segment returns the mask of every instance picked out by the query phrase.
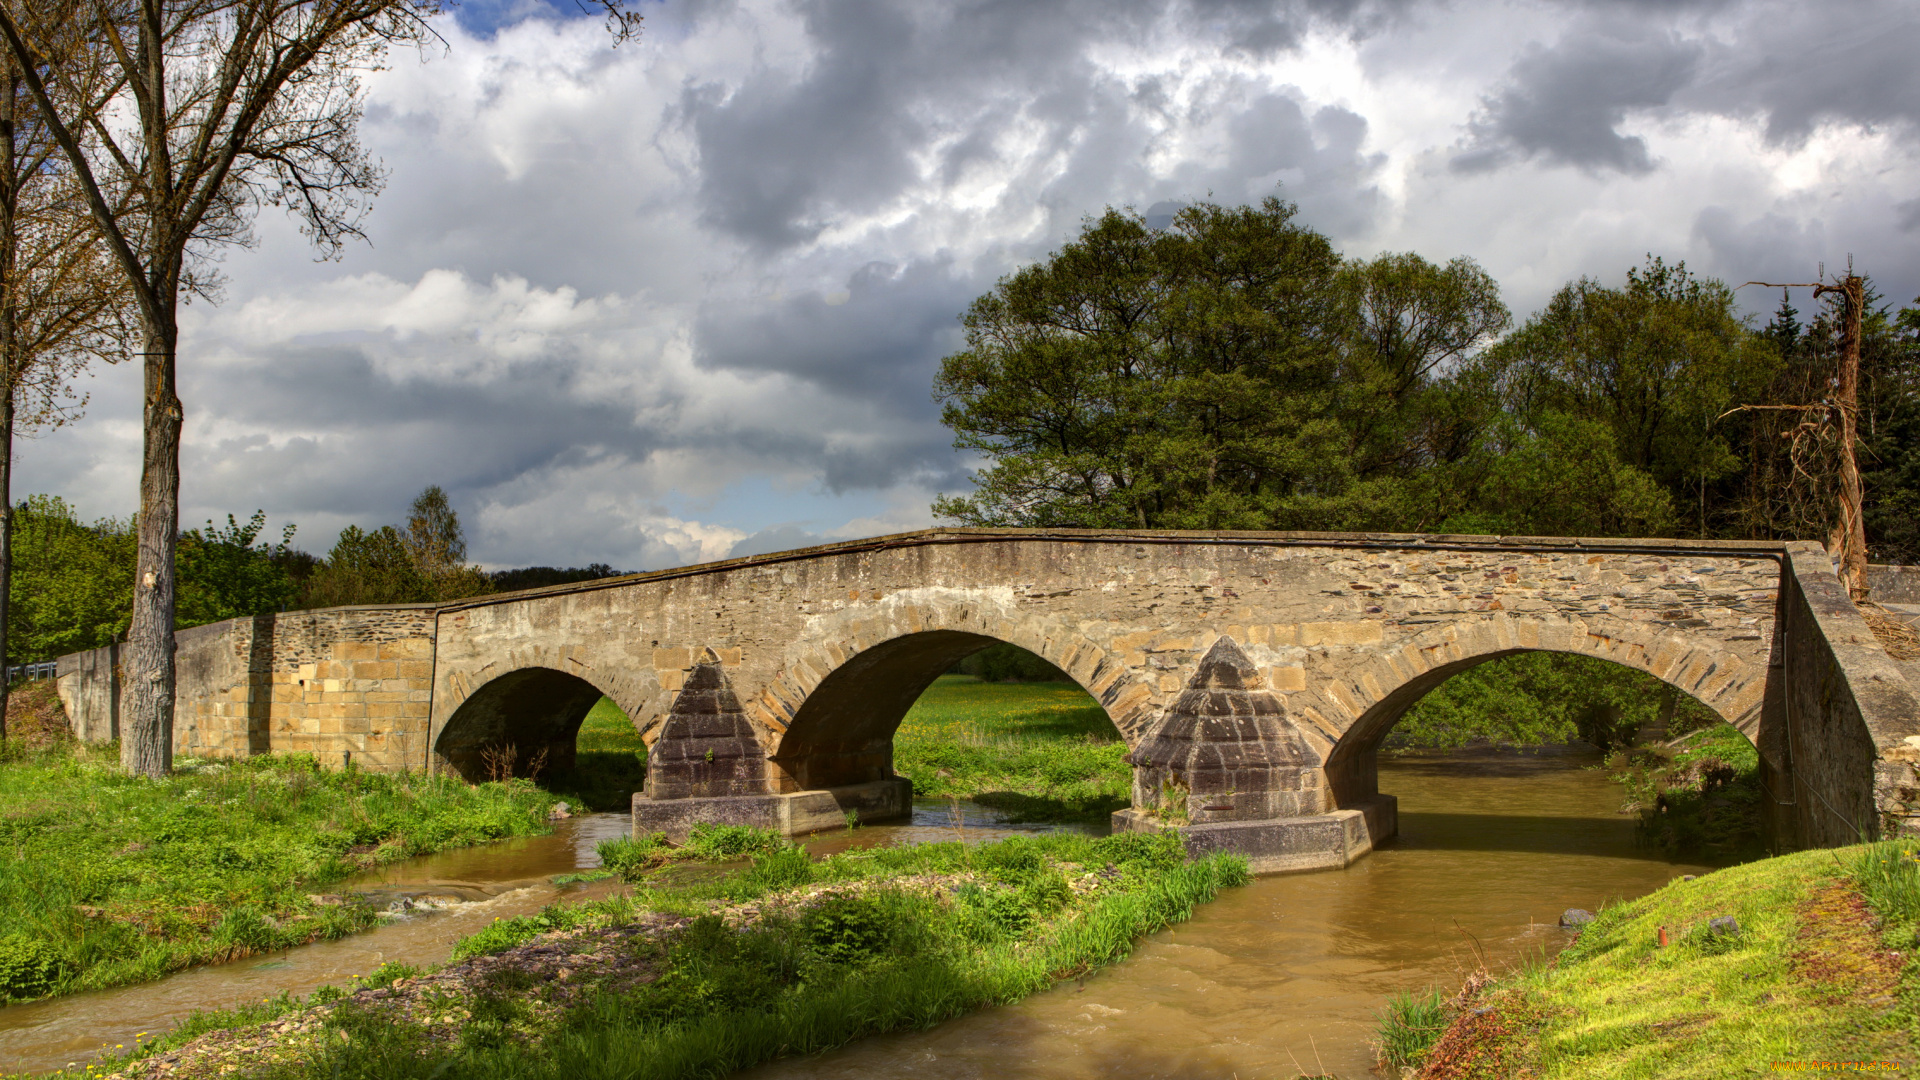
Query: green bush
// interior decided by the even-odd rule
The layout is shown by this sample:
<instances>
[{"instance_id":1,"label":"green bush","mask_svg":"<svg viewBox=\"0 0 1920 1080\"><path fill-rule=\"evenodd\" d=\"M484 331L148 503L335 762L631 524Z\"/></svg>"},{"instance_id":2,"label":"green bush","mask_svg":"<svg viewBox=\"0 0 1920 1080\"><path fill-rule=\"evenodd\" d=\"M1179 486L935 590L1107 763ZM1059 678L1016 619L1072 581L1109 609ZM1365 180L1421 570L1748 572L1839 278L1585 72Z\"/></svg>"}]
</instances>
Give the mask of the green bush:
<instances>
[{"instance_id":1,"label":"green bush","mask_svg":"<svg viewBox=\"0 0 1920 1080\"><path fill-rule=\"evenodd\" d=\"M496 920L484 929L456 943L450 959L455 962L472 957L499 953L549 931L570 929L577 925L581 916L580 908L552 907L537 914Z\"/></svg>"},{"instance_id":2,"label":"green bush","mask_svg":"<svg viewBox=\"0 0 1920 1080\"><path fill-rule=\"evenodd\" d=\"M876 897L866 896L837 895L826 898L812 907L804 917L803 924L814 953L828 963L856 963L871 959L886 951L900 929L896 910L891 910Z\"/></svg>"},{"instance_id":3,"label":"green bush","mask_svg":"<svg viewBox=\"0 0 1920 1080\"><path fill-rule=\"evenodd\" d=\"M57 947L46 940L14 935L0 940L0 998L23 1000L41 996L53 990L68 976L70 968L65 957Z\"/></svg>"}]
</instances>

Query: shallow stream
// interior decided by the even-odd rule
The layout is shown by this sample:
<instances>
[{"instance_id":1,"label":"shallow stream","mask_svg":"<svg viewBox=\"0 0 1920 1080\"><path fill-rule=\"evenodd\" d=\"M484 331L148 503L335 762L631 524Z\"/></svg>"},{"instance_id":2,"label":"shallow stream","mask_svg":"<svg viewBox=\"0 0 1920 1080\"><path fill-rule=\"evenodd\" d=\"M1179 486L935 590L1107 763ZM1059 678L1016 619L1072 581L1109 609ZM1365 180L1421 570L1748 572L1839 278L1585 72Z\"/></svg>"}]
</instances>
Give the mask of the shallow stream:
<instances>
[{"instance_id":1,"label":"shallow stream","mask_svg":"<svg viewBox=\"0 0 1920 1080\"><path fill-rule=\"evenodd\" d=\"M1556 949L1566 938L1554 923L1565 907L1594 908L1610 897L1634 897L1705 866L1669 862L1634 846L1631 820L1617 813L1619 790L1590 768L1592 755L1485 754L1407 758L1381 763L1381 789L1400 796L1401 838L1346 870L1266 878L1225 894L1185 924L1149 938L1125 963L1026 1000L922 1031L878 1037L820 1057L775 1063L747 1074L757 1080L780 1078L1187 1077L1288 1078L1321 1070L1352 1079L1369 1075L1374 1012L1392 992L1458 981L1482 950L1497 970L1531 951ZM172 1025L194 1012L347 982L390 960L422 966L444 962L453 943L498 918L533 913L560 896L597 896L617 887L607 882L556 886L551 879L598 866L595 843L628 830L626 814L598 814L565 821L553 834L407 860L337 887L410 909L365 934L229 964L191 969L157 982L0 1009L0 1060L6 1070L51 1071ZM917 808L913 822L820 835L808 845L820 854L851 847L951 839L990 839L1037 827L1011 826L982 806L927 802Z\"/></svg>"},{"instance_id":2,"label":"shallow stream","mask_svg":"<svg viewBox=\"0 0 1920 1080\"><path fill-rule=\"evenodd\" d=\"M992 1009L921 1031L877 1037L817 1057L777 1062L740 1075L744 1080L1048 1078L1289 1080L1302 1074L1330 1074L1351 1080L1373 1076L1374 1013L1394 993L1438 984L1452 990L1483 954L1496 972L1537 951L1557 951L1569 938L1556 922L1567 907L1594 909L1611 897L1633 898L1707 866L1668 861L1634 845L1632 818L1618 814L1621 791L1593 769L1597 754L1488 754L1405 758L1380 763L1380 789L1400 797L1400 837L1346 870L1266 877L1224 894L1185 923L1151 937L1125 962L1007 1007Z\"/></svg>"}]
</instances>

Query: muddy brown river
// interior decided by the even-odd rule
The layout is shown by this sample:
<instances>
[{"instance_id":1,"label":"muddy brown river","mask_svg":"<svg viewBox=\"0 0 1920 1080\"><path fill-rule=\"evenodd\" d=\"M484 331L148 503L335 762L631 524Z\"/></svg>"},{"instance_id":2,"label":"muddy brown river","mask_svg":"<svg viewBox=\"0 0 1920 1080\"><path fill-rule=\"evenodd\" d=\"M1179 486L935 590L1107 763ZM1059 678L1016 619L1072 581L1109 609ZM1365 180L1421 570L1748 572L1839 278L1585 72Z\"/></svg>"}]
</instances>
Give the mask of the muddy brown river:
<instances>
[{"instance_id":1,"label":"muddy brown river","mask_svg":"<svg viewBox=\"0 0 1920 1080\"><path fill-rule=\"evenodd\" d=\"M1533 952L1557 950L1567 937L1555 924L1561 910L1641 895L1706 865L1670 861L1634 845L1631 819L1617 813L1620 791L1592 769L1591 753L1434 755L1381 762L1380 788L1401 797L1401 837L1345 870L1261 878L1224 894L1183 925L1148 938L1128 961L1028 999L921 1031L876 1037L818 1057L777 1062L742 1075L757 1080L1016 1077L1081 1078L1288 1078L1323 1071L1353 1080L1370 1075L1375 1013L1393 992L1456 983L1482 951L1497 970ZM598 865L592 845L627 828L624 815L594 815L567 822L554 834L412 860L346 886L384 897L423 897L445 909L417 909L363 935L231 964L198 968L150 984L0 1009L0 1061L13 1070L50 1071L167 1027L194 1012L347 981L389 960L422 965L444 962L452 943L498 917L529 913L562 896L592 896L609 885L554 886L551 877ZM906 824L824 835L809 845L816 850L966 837L985 839L1015 831L979 807L965 808L957 824L946 807L928 803Z\"/></svg>"}]
</instances>

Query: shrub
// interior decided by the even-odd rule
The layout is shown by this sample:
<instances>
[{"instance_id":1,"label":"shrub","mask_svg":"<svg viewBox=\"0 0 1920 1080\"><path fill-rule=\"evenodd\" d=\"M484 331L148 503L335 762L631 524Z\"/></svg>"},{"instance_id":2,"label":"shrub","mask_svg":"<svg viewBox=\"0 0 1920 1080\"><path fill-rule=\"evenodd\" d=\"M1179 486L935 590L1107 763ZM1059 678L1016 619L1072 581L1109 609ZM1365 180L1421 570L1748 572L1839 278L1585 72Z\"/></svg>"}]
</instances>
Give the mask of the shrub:
<instances>
[{"instance_id":1,"label":"shrub","mask_svg":"<svg viewBox=\"0 0 1920 1080\"><path fill-rule=\"evenodd\" d=\"M570 929L577 925L583 914L581 909L555 906L534 915L496 920L483 930L458 942L453 949L451 960L455 962L472 957L499 953L547 931Z\"/></svg>"},{"instance_id":2,"label":"shrub","mask_svg":"<svg viewBox=\"0 0 1920 1080\"><path fill-rule=\"evenodd\" d=\"M837 895L824 899L809 910L803 920L804 928L815 955L830 963L859 963L887 951L900 928L896 913L877 898L869 896Z\"/></svg>"},{"instance_id":3,"label":"shrub","mask_svg":"<svg viewBox=\"0 0 1920 1080\"><path fill-rule=\"evenodd\" d=\"M29 999L49 993L68 976L69 967L63 954L50 942L21 935L14 935L0 940L0 997L15 999Z\"/></svg>"}]
</instances>

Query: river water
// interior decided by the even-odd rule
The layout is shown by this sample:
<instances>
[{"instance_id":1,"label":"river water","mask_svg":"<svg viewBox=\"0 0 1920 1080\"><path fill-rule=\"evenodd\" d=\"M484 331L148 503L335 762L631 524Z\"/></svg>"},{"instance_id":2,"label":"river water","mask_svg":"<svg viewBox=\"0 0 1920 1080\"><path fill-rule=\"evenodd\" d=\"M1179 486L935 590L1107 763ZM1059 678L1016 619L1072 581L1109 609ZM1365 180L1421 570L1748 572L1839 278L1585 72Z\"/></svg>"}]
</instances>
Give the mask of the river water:
<instances>
[{"instance_id":1,"label":"river water","mask_svg":"<svg viewBox=\"0 0 1920 1080\"><path fill-rule=\"evenodd\" d=\"M1130 960L1019 1003L955 1020L931 1030L879 1037L818 1057L774 1063L747 1074L757 1080L1014 1077L1292 1077L1321 1070L1351 1079L1369 1075L1374 1011L1395 991L1455 983L1483 951L1496 970L1532 951L1557 949L1566 938L1555 924L1561 910L1647 893L1680 874L1705 872L1706 866L1669 862L1634 846L1631 820L1617 813L1620 791L1590 767L1592 754L1435 755L1381 763L1381 789L1401 797L1401 838L1345 870L1264 878L1224 894L1185 924L1147 939ZM611 891L609 882L555 886L551 878L598 866L594 844L629 828L625 814L601 814L564 821L554 834L412 859L334 888L422 905L360 936L223 965L191 969L158 982L0 1009L0 1070L48 1072L177 1023L193 1012L345 983L390 960L424 966L444 962L453 943L500 917L531 913L560 897L585 898ZM985 808L926 803L909 823L822 835L808 844L816 853L867 845L997 837L1032 828L1007 825Z\"/></svg>"}]
</instances>

